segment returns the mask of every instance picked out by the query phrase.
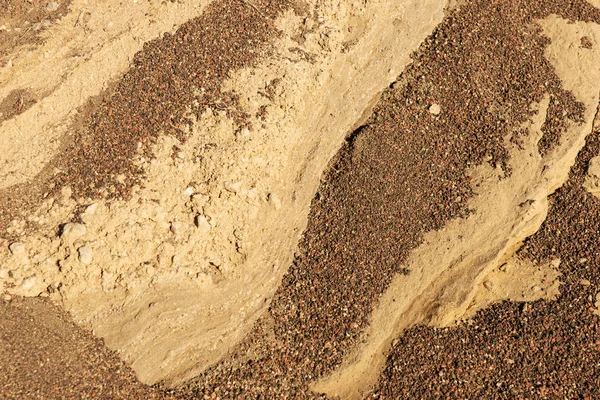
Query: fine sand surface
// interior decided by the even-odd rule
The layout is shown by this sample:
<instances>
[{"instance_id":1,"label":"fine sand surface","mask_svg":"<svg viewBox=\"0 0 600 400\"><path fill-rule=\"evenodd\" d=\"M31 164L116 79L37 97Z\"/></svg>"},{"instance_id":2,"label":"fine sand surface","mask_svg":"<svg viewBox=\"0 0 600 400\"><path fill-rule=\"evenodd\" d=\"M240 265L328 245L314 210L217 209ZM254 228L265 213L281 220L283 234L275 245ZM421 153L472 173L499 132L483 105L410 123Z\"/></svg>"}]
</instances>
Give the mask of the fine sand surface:
<instances>
[{"instance_id":1,"label":"fine sand surface","mask_svg":"<svg viewBox=\"0 0 600 400\"><path fill-rule=\"evenodd\" d=\"M401 1L393 2L245 0L72 2L0 2L0 34L8 38L0 48L0 165L0 291L0 391L5 398L438 398L593 398L599 395L598 254L600 173L600 4L594 1Z\"/></svg>"}]
</instances>

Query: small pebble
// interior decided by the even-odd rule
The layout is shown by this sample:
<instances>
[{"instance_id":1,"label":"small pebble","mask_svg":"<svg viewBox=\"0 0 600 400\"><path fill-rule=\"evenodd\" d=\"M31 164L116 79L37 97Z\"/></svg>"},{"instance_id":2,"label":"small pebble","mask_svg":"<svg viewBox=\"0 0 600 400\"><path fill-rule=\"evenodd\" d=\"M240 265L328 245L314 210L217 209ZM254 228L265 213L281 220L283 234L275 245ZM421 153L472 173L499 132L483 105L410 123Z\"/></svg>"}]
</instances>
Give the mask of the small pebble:
<instances>
[{"instance_id":1,"label":"small pebble","mask_svg":"<svg viewBox=\"0 0 600 400\"><path fill-rule=\"evenodd\" d=\"M57 10L59 6L60 5L56 2L48 2L46 5L46 10L49 12L53 12Z\"/></svg>"},{"instance_id":2,"label":"small pebble","mask_svg":"<svg viewBox=\"0 0 600 400\"><path fill-rule=\"evenodd\" d=\"M270 204L272 204L275 209L278 210L281 208L281 202L279 198L273 193L270 193L268 199Z\"/></svg>"},{"instance_id":3,"label":"small pebble","mask_svg":"<svg viewBox=\"0 0 600 400\"><path fill-rule=\"evenodd\" d=\"M433 103L429 108L429 112L433 115L438 115L441 113L441 109L440 105Z\"/></svg>"},{"instance_id":4,"label":"small pebble","mask_svg":"<svg viewBox=\"0 0 600 400\"><path fill-rule=\"evenodd\" d=\"M32 276L24 279L19 287L20 290L25 292L33 288L37 282L37 278L36 276Z\"/></svg>"},{"instance_id":5,"label":"small pebble","mask_svg":"<svg viewBox=\"0 0 600 400\"><path fill-rule=\"evenodd\" d=\"M85 224L75 223L68 223L64 225L62 232L61 238L73 241L86 234L87 230Z\"/></svg>"},{"instance_id":6,"label":"small pebble","mask_svg":"<svg viewBox=\"0 0 600 400\"><path fill-rule=\"evenodd\" d=\"M188 228L188 224L184 222L180 221L173 221L171 224L170 228L171 232L177 236L184 234L187 230Z\"/></svg>"},{"instance_id":7,"label":"small pebble","mask_svg":"<svg viewBox=\"0 0 600 400\"><path fill-rule=\"evenodd\" d=\"M93 203L86 208L84 213L87 215L94 215L98 207L98 205L97 203Z\"/></svg>"},{"instance_id":8,"label":"small pebble","mask_svg":"<svg viewBox=\"0 0 600 400\"><path fill-rule=\"evenodd\" d=\"M26 247L24 243L19 242L15 242L11 244L10 243L9 248L10 252L14 255L21 255L26 253Z\"/></svg>"},{"instance_id":9,"label":"small pebble","mask_svg":"<svg viewBox=\"0 0 600 400\"><path fill-rule=\"evenodd\" d=\"M204 215L197 215L195 219L195 223L198 228L199 232L206 233L211 230L211 226L207 219Z\"/></svg>"},{"instance_id":10,"label":"small pebble","mask_svg":"<svg viewBox=\"0 0 600 400\"><path fill-rule=\"evenodd\" d=\"M87 245L78 248L79 260L82 264L88 265L92 262L93 258L93 253L92 249L88 246Z\"/></svg>"}]
</instances>

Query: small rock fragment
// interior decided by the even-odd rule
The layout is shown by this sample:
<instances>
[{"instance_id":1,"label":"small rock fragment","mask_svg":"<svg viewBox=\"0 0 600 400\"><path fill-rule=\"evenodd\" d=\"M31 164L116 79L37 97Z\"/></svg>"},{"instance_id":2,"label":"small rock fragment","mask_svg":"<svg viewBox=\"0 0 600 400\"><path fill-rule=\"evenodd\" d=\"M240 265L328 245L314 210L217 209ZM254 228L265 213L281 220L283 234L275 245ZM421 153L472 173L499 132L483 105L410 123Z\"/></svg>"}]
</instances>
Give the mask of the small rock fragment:
<instances>
[{"instance_id":1,"label":"small rock fragment","mask_svg":"<svg viewBox=\"0 0 600 400\"><path fill-rule=\"evenodd\" d=\"M84 213L87 215L94 215L98 207L98 204L96 203L94 203L85 208L87 209L85 209Z\"/></svg>"},{"instance_id":2,"label":"small rock fragment","mask_svg":"<svg viewBox=\"0 0 600 400\"><path fill-rule=\"evenodd\" d=\"M177 236L179 236L185 233L188 229L188 224L184 222L180 221L173 221L171 224L170 228L171 232Z\"/></svg>"},{"instance_id":3,"label":"small rock fragment","mask_svg":"<svg viewBox=\"0 0 600 400\"><path fill-rule=\"evenodd\" d=\"M26 252L26 247L24 243L19 242L15 242L9 245L9 249L12 254L16 256L25 254Z\"/></svg>"},{"instance_id":4,"label":"small rock fragment","mask_svg":"<svg viewBox=\"0 0 600 400\"><path fill-rule=\"evenodd\" d=\"M26 294L26 292L33 288L37 282L37 277L35 276L31 276L29 277L24 279L19 287L21 293Z\"/></svg>"},{"instance_id":5,"label":"small rock fragment","mask_svg":"<svg viewBox=\"0 0 600 400\"><path fill-rule=\"evenodd\" d=\"M207 219L204 215L197 215L195 219L195 223L201 233L207 233L211 228L211 226Z\"/></svg>"},{"instance_id":6,"label":"small rock fragment","mask_svg":"<svg viewBox=\"0 0 600 400\"><path fill-rule=\"evenodd\" d=\"M433 115L439 115L441 112L441 106L435 103L429 107L429 112Z\"/></svg>"},{"instance_id":7,"label":"small rock fragment","mask_svg":"<svg viewBox=\"0 0 600 400\"><path fill-rule=\"evenodd\" d=\"M278 210L281 208L281 202L279 198L273 193L270 193L268 199L275 209Z\"/></svg>"},{"instance_id":8,"label":"small rock fragment","mask_svg":"<svg viewBox=\"0 0 600 400\"><path fill-rule=\"evenodd\" d=\"M68 223L64 225L61 236L62 239L73 241L86 234L86 227L84 224L76 223Z\"/></svg>"},{"instance_id":9,"label":"small rock fragment","mask_svg":"<svg viewBox=\"0 0 600 400\"><path fill-rule=\"evenodd\" d=\"M53 12L57 10L59 6L60 5L56 2L48 2L46 5L46 10L49 12Z\"/></svg>"},{"instance_id":10,"label":"small rock fragment","mask_svg":"<svg viewBox=\"0 0 600 400\"><path fill-rule=\"evenodd\" d=\"M589 192L595 196L600 198L600 156L592 158L589 162L587 174L583 184L583 187Z\"/></svg>"},{"instance_id":11,"label":"small rock fragment","mask_svg":"<svg viewBox=\"0 0 600 400\"><path fill-rule=\"evenodd\" d=\"M9 294L7 293L3 295L3 296L4 301L8 301L7 302L12 300L12 296Z\"/></svg>"},{"instance_id":12,"label":"small rock fragment","mask_svg":"<svg viewBox=\"0 0 600 400\"><path fill-rule=\"evenodd\" d=\"M231 192L236 194L240 192L241 186L241 182L227 182L224 186L227 191Z\"/></svg>"},{"instance_id":13,"label":"small rock fragment","mask_svg":"<svg viewBox=\"0 0 600 400\"><path fill-rule=\"evenodd\" d=\"M91 263L93 259L93 253L92 249L88 246L87 245L78 248L79 261L84 264L87 265L91 264Z\"/></svg>"}]
</instances>

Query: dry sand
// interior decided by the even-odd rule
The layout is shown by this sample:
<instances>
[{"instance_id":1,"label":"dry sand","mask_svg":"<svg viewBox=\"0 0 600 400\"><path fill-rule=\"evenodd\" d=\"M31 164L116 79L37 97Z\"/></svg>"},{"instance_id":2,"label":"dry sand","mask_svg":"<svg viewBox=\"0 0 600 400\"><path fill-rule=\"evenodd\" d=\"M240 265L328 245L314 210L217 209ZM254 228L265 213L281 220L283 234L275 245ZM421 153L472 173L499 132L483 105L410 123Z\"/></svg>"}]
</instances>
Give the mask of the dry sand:
<instances>
[{"instance_id":1,"label":"dry sand","mask_svg":"<svg viewBox=\"0 0 600 400\"><path fill-rule=\"evenodd\" d=\"M6 138L2 159L0 282L8 302L1 304L6 325L0 363L13 366L2 385L8 397L31 396L50 398L67 385L95 397L317 397L318 393L345 398L467 396L500 397L593 395L597 393L593 336L597 326L593 250L596 193L600 187L593 133L600 86L600 12L592 2L484 2L406 1L397 3L336 1L296 2L226 0L211 2L70 3L58 6L60 19L35 36L19 37L23 47L8 46L0 77L0 130ZM38 356L52 360L63 352L73 366L60 379L40 363L39 380L28 378L27 369ZM88 332L72 326L49 302L69 311L75 321L106 341L144 383L162 383L154 389L142 385ZM15 331L30 324L60 334L57 340L36 336L16 338ZM74 351L80 342L99 349L91 364L82 362L87 353ZM26 21L24 9L15 9L11 21ZM24 351L27 356L21 363L3 362ZM125 374L116 381L108 377L121 367ZM50 298L44 301L22 299L18 296Z\"/></svg>"}]
</instances>

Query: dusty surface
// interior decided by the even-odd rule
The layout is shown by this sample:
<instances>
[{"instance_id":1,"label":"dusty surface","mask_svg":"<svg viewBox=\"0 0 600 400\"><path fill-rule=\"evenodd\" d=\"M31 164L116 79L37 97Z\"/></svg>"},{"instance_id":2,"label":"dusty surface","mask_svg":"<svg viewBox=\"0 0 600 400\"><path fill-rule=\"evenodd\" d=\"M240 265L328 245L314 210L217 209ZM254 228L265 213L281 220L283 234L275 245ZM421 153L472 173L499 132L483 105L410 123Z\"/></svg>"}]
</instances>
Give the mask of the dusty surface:
<instances>
[{"instance_id":1,"label":"dusty surface","mask_svg":"<svg viewBox=\"0 0 600 400\"><path fill-rule=\"evenodd\" d=\"M444 2L361 3L328 1L305 3L217 1L205 4L185 19L188 3L143 3L143 15L118 36L93 36L99 42L75 42L86 56L78 63L51 56L23 64L4 87L2 131L9 139L5 153L2 219L6 231L0 276L9 295L48 296L101 338L132 366L141 381L172 386L203 373L171 392L123 381L123 392L182 398L213 397L309 398L322 396L360 397L513 396L594 396L598 300L594 294L595 193L599 187L594 125L598 105L600 14L593 2L451 2L442 22ZM118 5L89 11L75 1L64 17L87 32L110 32L101 16L117 17ZM74 35L49 29L28 55L43 55ZM130 43L118 61L94 57L117 43ZM48 65L70 69L65 78L42 75ZM25 312L8 307L3 319L17 321ZM10 389L18 394L21 373L10 374ZM82 93L82 97L59 104L61 93ZM171 13L158 23L149 15L167 10ZM133 32L156 25L144 38ZM173 34L142 44L170 29ZM421 43L410 65L407 55ZM439 328L410 327L425 323Z\"/></svg>"}]
</instances>

